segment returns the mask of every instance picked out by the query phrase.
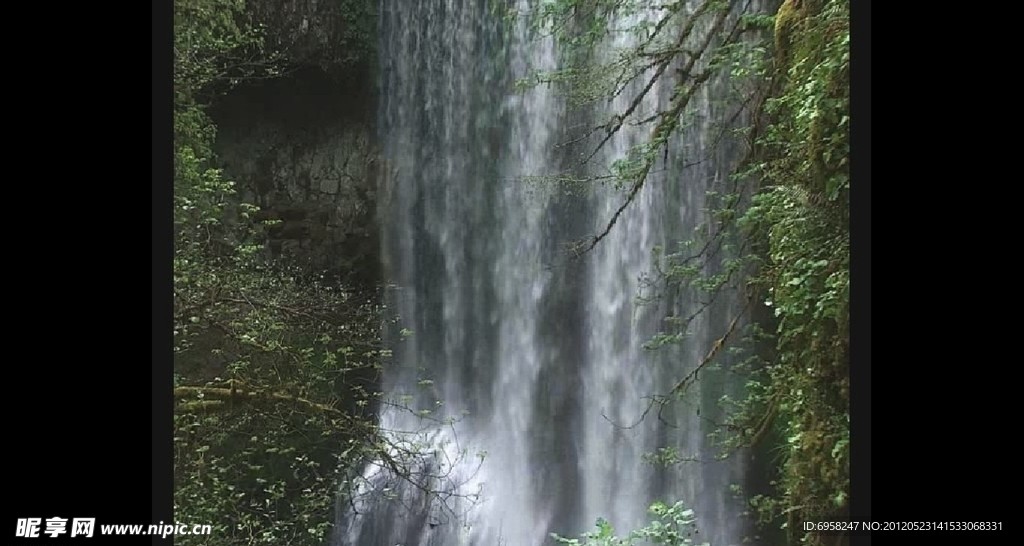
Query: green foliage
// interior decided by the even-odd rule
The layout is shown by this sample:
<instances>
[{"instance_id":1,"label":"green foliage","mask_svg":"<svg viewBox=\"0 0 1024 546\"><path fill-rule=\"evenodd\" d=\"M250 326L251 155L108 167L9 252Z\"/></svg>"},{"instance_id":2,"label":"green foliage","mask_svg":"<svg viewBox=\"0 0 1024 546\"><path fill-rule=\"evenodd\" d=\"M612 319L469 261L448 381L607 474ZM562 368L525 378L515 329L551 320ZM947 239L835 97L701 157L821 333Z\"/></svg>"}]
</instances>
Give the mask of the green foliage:
<instances>
[{"instance_id":1,"label":"green foliage","mask_svg":"<svg viewBox=\"0 0 1024 546\"><path fill-rule=\"evenodd\" d=\"M813 3L804 1L801 8L790 8L787 36L777 40L786 51L776 52L778 77L781 89L766 104L766 112L778 121L770 126L761 143L771 151L771 159L764 163L765 176L779 183L801 186L817 197L833 203L848 200L849 180L849 7L847 1L829 1L816 13L807 12ZM848 221L848 216L838 219Z\"/></svg>"},{"instance_id":2,"label":"green foliage","mask_svg":"<svg viewBox=\"0 0 1024 546\"><path fill-rule=\"evenodd\" d=\"M744 3L669 1L654 7L645 2L606 0L558 0L541 4L532 14L534 29L555 35L565 54L560 70L535 74L519 83L523 87L549 83L564 90L571 106L604 109L618 96L627 104L570 142L583 149L576 169L598 157L597 151L624 126L638 127L647 134L625 155L586 169L600 174L588 177L564 172L549 177L552 181L569 180L577 187L590 183L609 184L626 192L622 204L601 233L575 247L585 253L601 241L645 184L655 161L677 136L689 131L689 103L701 87L715 81L749 112L744 125L732 126L723 118L720 131L744 143L747 155L737 162L732 179L708 194L705 221L694 238L653 250L653 273L644 279L642 301L675 298L694 302L691 315L669 317L662 332L644 346L649 349L692 342L690 326L727 292L748 303L721 336L710 347L698 370L731 353L731 370L749 375L745 398L721 400L730 416L714 436L728 449L767 443L779 470L774 490L753 500L764 521L790 530L790 541L821 545L823 538L802 532L801 522L840 519L846 511L849 492L849 0L786 0L775 16L742 11ZM642 112L638 106L655 82L674 91L654 112ZM668 394L651 397L660 403L684 395L696 373L683 377ZM632 32L634 45L608 50L609 37ZM674 464L679 454L662 450L646 457L651 463ZM644 9L652 16L622 26L623 17ZM604 527L591 540L606 539Z\"/></svg>"},{"instance_id":3,"label":"green foliage","mask_svg":"<svg viewBox=\"0 0 1024 546\"><path fill-rule=\"evenodd\" d=\"M335 7L337 14L342 18L344 31L337 47L339 51L344 53L339 57L343 66L349 66L370 61L374 58L377 41L377 3L367 0L343 0L328 4Z\"/></svg>"},{"instance_id":4,"label":"green foliage","mask_svg":"<svg viewBox=\"0 0 1024 546\"><path fill-rule=\"evenodd\" d=\"M690 461L695 459L682 456L678 449L674 447L662 447L651 453L645 453L642 457L645 462L654 466L662 466L667 467L678 464L685 461Z\"/></svg>"},{"instance_id":5,"label":"green foliage","mask_svg":"<svg viewBox=\"0 0 1024 546\"><path fill-rule=\"evenodd\" d=\"M203 105L219 94L249 78L270 77L279 74L281 57L264 48L263 29L245 24L248 18L245 0L174 0L174 91L176 114L196 104Z\"/></svg>"},{"instance_id":6,"label":"green foliage","mask_svg":"<svg viewBox=\"0 0 1024 546\"><path fill-rule=\"evenodd\" d=\"M776 43L785 51L777 51L777 90L765 106L771 122L757 142L763 155L758 167L767 184L740 222L758 241L765 262L756 281L763 289L764 303L777 319L775 355L762 377L766 388L752 397L754 402L777 410L776 427L784 458L777 494L756 499L764 518L782 518L793 539L806 544L824 544L825 537L799 533L803 522L841 519L847 508L849 492L849 136L849 8L847 0L804 2L798 9L789 1L781 8Z\"/></svg>"},{"instance_id":7,"label":"green foliage","mask_svg":"<svg viewBox=\"0 0 1024 546\"><path fill-rule=\"evenodd\" d=\"M179 536L181 544L320 545L327 539L339 483L359 464L386 449L371 413L380 393L375 392L376 375L387 353L381 350L377 333L381 315L375 294L357 293L310 274L269 260L263 251L265 224L257 222L258 208L240 201L233 183L216 167L212 146L216 129L204 110L209 101L246 78L272 76L276 58L263 55L260 32L245 25L244 4L236 0L175 0L174 233L175 253L173 263L175 387L174 443L175 511L178 521L211 523L213 534Z\"/></svg>"},{"instance_id":8,"label":"green foliage","mask_svg":"<svg viewBox=\"0 0 1024 546\"><path fill-rule=\"evenodd\" d=\"M325 72L344 77L349 76L372 63L376 47L377 3L371 0L335 0L328 2L282 2L271 0L250 0L249 19L255 26L262 25L266 27L265 40L268 47L278 52L289 68L306 67L317 67Z\"/></svg>"},{"instance_id":9,"label":"green foliage","mask_svg":"<svg viewBox=\"0 0 1024 546\"><path fill-rule=\"evenodd\" d=\"M569 166L568 172L545 175L550 180L557 182L569 181L573 185L605 183L625 192L621 206L608 219L604 229L573 246L578 254L588 252L608 234L624 210L633 203L660 158L664 156L674 136L689 128L694 115L695 100L710 82L731 75L737 78L759 74L766 49L744 37L768 25L763 15L748 11L750 4L739 6L718 0L704 0L695 4L682 0L657 4L634 0L559 0L541 3L529 13L513 12L509 17L527 17L535 32L552 34L558 41L561 59L559 70L533 73L516 84L522 89L540 85L553 85L565 92L569 105L584 109L579 115L604 117L564 144L573 146L580 161ZM607 143L628 127L631 132L647 133L622 156L612 159L607 166L590 164ZM669 89L668 97L659 97L660 106L649 111L657 89ZM618 99L622 105L608 116L604 107ZM623 35L629 35L633 41L616 41ZM593 173L581 177L574 170ZM731 92L741 93L739 82Z\"/></svg>"},{"instance_id":10,"label":"green foliage","mask_svg":"<svg viewBox=\"0 0 1024 546\"><path fill-rule=\"evenodd\" d=\"M766 441L780 472L773 493L755 496L751 502L764 522L788 530L790 542L821 545L824 537L802 533L802 522L842 519L847 509L849 492L849 138L849 51L848 2L838 0L821 3L784 3L776 25L775 66L760 114L749 134L754 140L754 153L734 179L742 183L732 195L712 195L712 235L681 244L675 253L656 252L656 281L696 301L708 301L734 286L742 286L755 308L770 311L763 325L771 330L749 333L742 338L766 348L732 368L750 373L745 401L722 401L730 412L724 431L715 432L726 447L754 446ZM648 343L649 348L685 342L693 316L670 318L664 332ZM741 196L752 188L758 190L749 201ZM747 180L760 181L755 188Z\"/></svg>"},{"instance_id":11,"label":"green foliage","mask_svg":"<svg viewBox=\"0 0 1024 546\"><path fill-rule=\"evenodd\" d=\"M617 536L614 527L606 520L599 518L596 523L597 530L585 533L579 538L568 538L555 534L551 534L557 543L572 546L629 546L645 544L660 544L668 546L708 546L708 543L695 544L693 538L697 531L693 510L685 507L681 501L672 505L656 502L649 507L649 511L655 518L645 527L632 531L623 537Z\"/></svg>"}]
</instances>

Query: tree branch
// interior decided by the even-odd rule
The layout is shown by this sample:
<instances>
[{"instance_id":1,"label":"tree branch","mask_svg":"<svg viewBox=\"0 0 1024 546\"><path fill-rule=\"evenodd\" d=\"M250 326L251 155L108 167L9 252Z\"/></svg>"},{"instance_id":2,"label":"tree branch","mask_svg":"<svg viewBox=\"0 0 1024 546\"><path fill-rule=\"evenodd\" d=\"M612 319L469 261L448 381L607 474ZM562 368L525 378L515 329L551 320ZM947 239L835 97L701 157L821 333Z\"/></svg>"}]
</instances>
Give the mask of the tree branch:
<instances>
[{"instance_id":1,"label":"tree branch","mask_svg":"<svg viewBox=\"0 0 1024 546\"><path fill-rule=\"evenodd\" d=\"M712 27L697 50L690 55L684 67L676 71L678 80L668 109L658 114L660 121L653 131L652 144L661 141L661 146L667 145L668 139L678 126L678 119L696 92L712 75L712 70L706 70L695 76L692 72L698 60L704 57L715 37L719 35L725 23L729 10L720 11ZM655 158L655 154L649 154L639 172L635 175L635 179L625 200L617 209L602 231L593 237L582 250L576 249L575 254L579 256L591 250L608 235L625 209L633 202L645 183ZM621 128L623 121L631 115L656 80L661 78L670 58L664 64L660 64L658 70L641 93L634 100L624 114L616 117L604 126L609 132L584 162L591 160L599 149ZM696 20L712 3L707 0L691 18L676 43L674 53L683 53L683 44L692 31ZM739 34L742 19L738 19L726 36L719 48L732 43ZM680 87L688 77L690 84L683 93ZM748 1L742 11L748 10L752 2Z\"/></svg>"},{"instance_id":2,"label":"tree branch","mask_svg":"<svg viewBox=\"0 0 1024 546\"><path fill-rule=\"evenodd\" d=\"M706 365L710 363L725 344L729 338L734 332L739 322L739 319L744 315L750 304L750 299L748 299L742 310L734 316L723 336L715 341L705 356L695 368L672 387L669 394L675 394L686 388L686 386L696 380L699 373Z\"/></svg>"},{"instance_id":3,"label":"tree branch","mask_svg":"<svg viewBox=\"0 0 1024 546\"><path fill-rule=\"evenodd\" d=\"M187 412L208 409L228 409L233 402L250 403L290 403L300 405L309 410L341 416L346 414L332 405L316 402L289 394L247 390L229 387L179 386L174 389L174 397L180 402L179 409Z\"/></svg>"}]
</instances>

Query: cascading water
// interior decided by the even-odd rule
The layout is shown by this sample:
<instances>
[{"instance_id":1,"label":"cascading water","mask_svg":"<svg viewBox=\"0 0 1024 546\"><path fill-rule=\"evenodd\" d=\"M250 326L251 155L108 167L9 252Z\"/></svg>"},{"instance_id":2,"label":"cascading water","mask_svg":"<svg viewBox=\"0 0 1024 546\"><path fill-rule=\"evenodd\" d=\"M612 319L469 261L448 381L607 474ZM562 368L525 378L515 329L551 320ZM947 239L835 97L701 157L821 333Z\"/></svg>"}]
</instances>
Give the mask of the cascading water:
<instances>
[{"instance_id":1,"label":"cascading water","mask_svg":"<svg viewBox=\"0 0 1024 546\"><path fill-rule=\"evenodd\" d=\"M683 317L691 311L671 301L641 307L635 300L640 276L651 269L651 247L687 238L702 219L705 190L725 177L730 150L720 146L706 162L692 161L708 155L714 105L707 91L694 97L692 125L651 174L648 183L608 236L581 260L568 259L565 243L600 231L622 201L623 192L602 187L586 196L568 194L553 185L524 182L521 178L563 170L567 160L555 145L566 139L573 123L558 91L542 87L518 94L513 83L533 71L559 67L555 41L534 35L523 21L509 27L483 0L382 1L382 63L381 132L387 172L380 193L385 269L393 287L388 300L407 333L391 333L396 367L386 372L384 386L395 402L381 410L381 428L393 432L400 448L428 455L416 466L399 468L381 460L367 466L360 494L344 503L334 543L364 546L541 545L551 534L578 535L602 516L624 531L644 524L651 501L680 499L696 508L701 536L716 546L740 543L745 531L727 486L743 481L739 462L714 462L703 422L719 417L712 402L726 387L700 382L663 420L652 416L631 428L646 405L645 397L664 391L702 357L710 339L721 333L730 302L718 302L690 328L697 343L651 353L642 348L668 313ZM641 455L669 445L704 462L663 469L644 462ZM623 155L647 133L628 128L601 150L593 165L603 166ZM670 90L655 88L643 110L663 106ZM395 477L398 473L443 494L439 498ZM636 38L624 36L602 45L606 54ZM623 111L632 97L625 92L608 108ZM525 11L534 0L498 3Z\"/></svg>"}]
</instances>

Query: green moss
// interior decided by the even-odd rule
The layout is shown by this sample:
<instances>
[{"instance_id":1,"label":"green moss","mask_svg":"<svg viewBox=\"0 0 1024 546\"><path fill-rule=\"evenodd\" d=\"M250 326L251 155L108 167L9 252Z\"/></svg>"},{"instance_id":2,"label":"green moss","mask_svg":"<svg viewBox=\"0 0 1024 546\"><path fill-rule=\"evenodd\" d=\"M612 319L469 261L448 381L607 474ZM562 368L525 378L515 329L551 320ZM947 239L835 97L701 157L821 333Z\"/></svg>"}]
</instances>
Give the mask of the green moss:
<instances>
[{"instance_id":1,"label":"green moss","mask_svg":"<svg viewBox=\"0 0 1024 546\"><path fill-rule=\"evenodd\" d=\"M777 66L781 68L788 64L788 59L791 48L792 37L794 33L794 29L799 21L803 18L804 13L802 0L785 0L777 11L775 18L775 31L774 35Z\"/></svg>"}]
</instances>

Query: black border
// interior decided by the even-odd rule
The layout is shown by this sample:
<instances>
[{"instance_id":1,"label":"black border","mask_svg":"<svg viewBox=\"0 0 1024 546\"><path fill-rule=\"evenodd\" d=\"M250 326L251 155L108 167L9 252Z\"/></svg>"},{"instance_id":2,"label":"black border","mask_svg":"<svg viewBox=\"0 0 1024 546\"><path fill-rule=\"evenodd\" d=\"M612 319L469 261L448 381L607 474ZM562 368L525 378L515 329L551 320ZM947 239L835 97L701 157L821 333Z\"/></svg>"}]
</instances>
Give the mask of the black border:
<instances>
[{"instance_id":1,"label":"black border","mask_svg":"<svg viewBox=\"0 0 1024 546\"><path fill-rule=\"evenodd\" d=\"M13 535L19 518L63 518L77 518L96 518L93 538L73 538L85 544L140 543L139 536L99 536L101 524L153 524L152 500L161 499L170 508L170 482L155 496L151 491L149 456L168 458L169 451L152 452L149 437L171 439L169 426L151 433L149 376L151 363L146 355L147 319L152 312L145 299L147 270L145 226L150 215L145 204L146 118L136 110L145 71L144 47L132 46L146 41L145 26L129 24L124 5L109 11L100 6L66 5L48 13L46 35L52 38L48 55L15 55L10 72L23 84L10 90L19 97L8 100L10 148L7 205L5 338L8 342L4 380L8 390L5 453L13 483L8 489L7 543L63 544L72 539L69 532L58 537L19 538ZM154 111L153 120L170 137L170 102L156 99L170 94L170 63L154 60L154 101L167 103L160 115ZM153 25L153 53L170 61L170 6L168 2L164 23ZM164 165L152 164L157 186L170 179L170 146L163 146ZM171 200L161 197L165 209Z\"/></svg>"},{"instance_id":2,"label":"black border","mask_svg":"<svg viewBox=\"0 0 1024 546\"><path fill-rule=\"evenodd\" d=\"M851 1L852 48L851 91L852 189L851 324L851 521L878 521L872 515L872 383L871 374L872 346L871 317L872 237L871 178L871 1ZM151 454L152 522L173 521L172 504L172 401L171 278L171 262L173 251L171 232L172 179L173 169L171 150L172 120L172 1L152 5L152 268L152 419ZM872 534L858 533L851 537L851 545L867 545L872 543ZM153 544L172 545L171 539L154 538ZM890 520L895 514L884 514Z\"/></svg>"},{"instance_id":3,"label":"black border","mask_svg":"<svg viewBox=\"0 0 1024 546\"><path fill-rule=\"evenodd\" d=\"M174 522L173 511L173 387L172 278L173 242L172 237L173 207L173 95L173 2L154 2L152 6L152 174L152 302L152 369L151 373L152 393L151 472L152 522ZM152 544L173 546L173 536L165 539L153 538Z\"/></svg>"},{"instance_id":4,"label":"black border","mask_svg":"<svg viewBox=\"0 0 1024 546\"><path fill-rule=\"evenodd\" d=\"M851 258L850 310L851 314L851 409L851 499L850 521L864 522L872 520L872 484L871 461L872 452L871 343L871 218L871 2L854 0L851 4ZM861 533L850 538L853 545L871 545L871 534Z\"/></svg>"}]
</instances>

